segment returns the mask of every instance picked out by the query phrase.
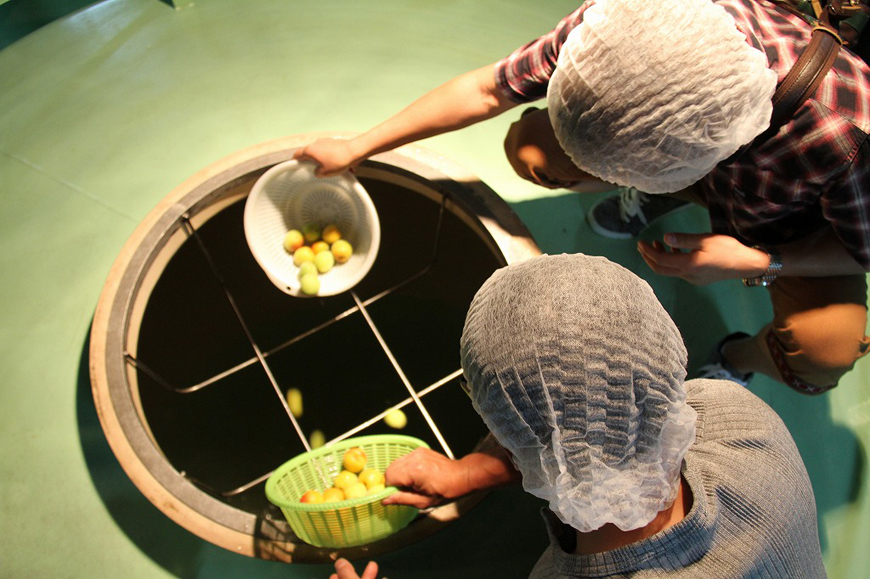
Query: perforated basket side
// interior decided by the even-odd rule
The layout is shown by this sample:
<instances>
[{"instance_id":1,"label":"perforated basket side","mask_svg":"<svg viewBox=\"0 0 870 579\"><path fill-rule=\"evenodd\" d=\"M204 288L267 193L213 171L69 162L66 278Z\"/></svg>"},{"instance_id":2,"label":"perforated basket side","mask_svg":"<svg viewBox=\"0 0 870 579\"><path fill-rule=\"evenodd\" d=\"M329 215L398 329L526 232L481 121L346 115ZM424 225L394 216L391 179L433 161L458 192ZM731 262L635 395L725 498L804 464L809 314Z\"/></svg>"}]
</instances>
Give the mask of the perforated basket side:
<instances>
[{"instance_id":1,"label":"perforated basket side","mask_svg":"<svg viewBox=\"0 0 870 579\"><path fill-rule=\"evenodd\" d=\"M309 544L322 547L346 547L368 543L386 537L410 523L418 513L416 508L398 505L382 505L382 499L396 491L394 486L374 495L333 503L299 503L299 497L309 489L325 490L341 469L343 456L347 449L360 446L368 456L367 466L383 472L392 461L420 447L429 447L426 443L418 439L397 435L374 435L349 439L335 445L305 453L282 465L267 481L266 494L270 501L279 506L298 537Z\"/></svg>"},{"instance_id":2,"label":"perforated basket side","mask_svg":"<svg viewBox=\"0 0 870 579\"><path fill-rule=\"evenodd\" d=\"M291 229L300 229L311 223L324 227L330 224L336 225L354 249L349 261L321 276L320 296L333 295L352 288L368 273L376 258L380 243L380 224L374 204L361 184L348 173L322 178L315 177L313 164L289 161L275 166L262 175L254 185L246 203L244 218L244 228L248 244L256 260L273 283L283 291L296 296L303 296L298 278L299 269L293 262L293 257L283 247L284 236Z\"/></svg>"},{"instance_id":3,"label":"perforated basket side","mask_svg":"<svg viewBox=\"0 0 870 579\"><path fill-rule=\"evenodd\" d=\"M412 507L392 505L386 507L379 501L348 507L317 511L306 511L281 509L297 536L308 544L320 547L349 547L373 542L384 538L405 527L416 517L418 510Z\"/></svg>"}]
</instances>

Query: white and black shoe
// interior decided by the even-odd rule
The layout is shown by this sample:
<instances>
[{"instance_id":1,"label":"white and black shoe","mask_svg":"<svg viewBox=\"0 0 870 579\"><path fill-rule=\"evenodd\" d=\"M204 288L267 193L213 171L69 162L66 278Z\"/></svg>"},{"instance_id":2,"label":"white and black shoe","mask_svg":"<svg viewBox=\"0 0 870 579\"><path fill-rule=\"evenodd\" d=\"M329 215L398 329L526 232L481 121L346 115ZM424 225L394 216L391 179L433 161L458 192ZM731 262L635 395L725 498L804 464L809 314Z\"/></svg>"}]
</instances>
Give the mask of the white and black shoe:
<instances>
[{"instance_id":1,"label":"white and black shoe","mask_svg":"<svg viewBox=\"0 0 870 579\"><path fill-rule=\"evenodd\" d=\"M752 372L744 374L739 372L729 363L725 359L722 353L722 348L727 342L750 337L749 334L742 332L735 332L725 337L717 343L712 354L705 365L699 368L697 378L729 380L737 383L745 387L748 386L754 375Z\"/></svg>"},{"instance_id":2,"label":"white and black shoe","mask_svg":"<svg viewBox=\"0 0 870 579\"><path fill-rule=\"evenodd\" d=\"M657 195L644 193L633 187L622 187L618 195L604 199L593 206L587 214L587 220L593 231L602 236L615 239L626 239L637 237L645 228L658 219L678 210L687 207L691 203L666 195Z\"/></svg>"}]
</instances>

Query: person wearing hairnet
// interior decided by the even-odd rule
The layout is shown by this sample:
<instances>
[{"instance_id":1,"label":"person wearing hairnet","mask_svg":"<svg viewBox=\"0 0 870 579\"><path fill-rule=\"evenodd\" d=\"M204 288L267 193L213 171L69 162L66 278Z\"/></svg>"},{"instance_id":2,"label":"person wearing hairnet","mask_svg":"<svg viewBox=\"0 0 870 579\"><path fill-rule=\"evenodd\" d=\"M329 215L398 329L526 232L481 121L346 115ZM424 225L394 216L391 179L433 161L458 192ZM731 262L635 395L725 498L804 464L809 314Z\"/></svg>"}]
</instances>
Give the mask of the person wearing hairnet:
<instances>
[{"instance_id":1,"label":"person wearing hairnet","mask_svg":"<svg viewBox=\"0 0 870 579\"><path fill-rule=\"evenodd\" d=\"M498 270L481 286L470 305L460 341L461 365L469 397L497 443L457 460L423 448L394 461L386 471L387 483L404 489L383 501L426 507L478 490L499 487L521 479L523 489L548 503L542 512L551 543L530 574L534 578L567 577L819 578L825 576L818 535L815 502L807 472L788 430L773 410L751 392L730 381L703 379L685 381L687 354L678 329L644 280L605 258L578 254L536 257Z\"/></svg>"},{"instance_id":2,"label":"person wearing hairnet","mask_svg":"<svg viewBox=\"0 0 870 579\"><path fill-rule=\"evenodd\" d=\"M862 60L843 48L816 93L771 138L753 142L769 125L773 92L808 41L812 30L803 20L763 0L588 0L549 32L500 61L459 76L427 94L381 124L350 140L319 140L296 152L296 157L318 162L321 176L342 171L379 152L491 118L524 103L547 97L547 109L530 109L511 127L504 144L510 163L520 176L547 188L600 191L623 187L622 195L593 206L588 219L596 231L615 237L636 237L647 223L692 199L709 208L712 234L667 233L662 241L639 241L638 250L654 272L701 284L736 278L768 288L773 306L773 320L753 336L738 332L721 339L700 375L747 383L756 371L809 395L828 391L870 348L866 332L866 274L870 264L870 72Z\"/></svg>"},{"instance_id":3,"label":"person wearing hairnet","mask_svg":"<svg viewBox=\"0 0 870 579\"><path fill-rule=\"evenodd\" d=\"M576 254L536 257L497 270L481 287L470 304L459 345L464 388L491 433L478 451L456 460L429 449L419 449L393 462L386 472L386 483L403 489L383 501L425 508L472 492L520 482L525 490L548 503L542 512L551 543L532 569L531 578L581 577L802 578L825 577L818 535L815 502L807 472L788 430L772 409L752 393L730 381L703 379L685 381L687 354L679 331L645 280L605 258ZM338 560L335 578L358 578L350 562ZM370 562L362 578L375 579L378 565Z\"/></svg>"}]
</instances>

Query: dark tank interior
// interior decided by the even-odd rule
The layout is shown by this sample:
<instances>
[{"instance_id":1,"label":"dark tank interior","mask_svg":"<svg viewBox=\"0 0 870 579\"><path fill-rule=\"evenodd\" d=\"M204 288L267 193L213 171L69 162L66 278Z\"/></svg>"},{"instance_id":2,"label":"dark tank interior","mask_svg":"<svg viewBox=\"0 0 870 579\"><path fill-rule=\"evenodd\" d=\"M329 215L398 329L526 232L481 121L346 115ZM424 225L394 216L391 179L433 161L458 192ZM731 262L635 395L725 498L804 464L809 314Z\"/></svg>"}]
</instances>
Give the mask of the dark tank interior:
<instances>
[{"instance_id":1,"label":"dark tank interior","mask_svg":"<svg viewBox=\"0 0 870 579\"><path fill-rule=\"evenodd\" d=\"M379 254L368 276L351 290L362 303L387 348L383 348L349 292L329 297L293 298L274 287L252 257L245 240L242 218L245 198L226 207L195 230L188 224L189 237L171 258L150 295L141 323L135 360L141 411L156 444L175 469L202 490L233 507L281 521L280 511L265 500L264 478L282 463L307 449L280 398L290 387L302 391L304 413L296 419L304 437L319 429L327 441L352 435L399 433L421 438L434 449L445 450L409 394L402 373L419 398L454 455L467 454L487 431L457 382L459 339L468 305L481 283L505 261L458 214L458 207L445 196L424 195L388 181L360 178L378 210L382 235ZM379 420L360 428L390 407L402 403L409 423L399 432ZM390 351L401 372L393 366L384 349Z\"/></svg>"}]
</instances>

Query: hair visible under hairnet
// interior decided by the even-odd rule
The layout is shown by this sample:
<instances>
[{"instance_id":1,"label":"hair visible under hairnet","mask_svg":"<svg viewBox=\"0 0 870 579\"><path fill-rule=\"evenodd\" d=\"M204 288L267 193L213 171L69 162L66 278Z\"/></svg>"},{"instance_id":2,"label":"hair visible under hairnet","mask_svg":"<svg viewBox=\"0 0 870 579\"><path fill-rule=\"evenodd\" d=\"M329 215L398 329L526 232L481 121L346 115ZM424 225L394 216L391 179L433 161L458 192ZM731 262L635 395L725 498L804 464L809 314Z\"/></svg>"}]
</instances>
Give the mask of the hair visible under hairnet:
<instances>
[{"instance_id":1,"label":"hair visible under hairnet","mask_svg":"<svg viewBox=\"0 0 870 579\"><path fill-rule=\"evenodd\" d=\"M772 111L771 99L776 87L776 74L767 67L765 54L749 45L726 10L708 0L598 0L585 13L583 22L571 31L561 50L556 70L548 85L548 104L551 121L560 144L578 167L607 182L634 187L649 193L675 192L692 184L767 128Z\"/></svg>"},{"instance_id":2,"label":"hair visible under hairnet","mask_svg":"<svg viewBox=\"0 0 870 579\"><path fill-rule=\"evenodd\" d=\"M679 483L682 459L694 440L696 412L685 403L686 351L677 328L645 282L627 270L603 258L580 255L542 256L498 270L484 283L471 304L461 340L462 368L469 383L474 407L522 473L524 490L545 500L562 521L581 531L590 531L612 522L625 531L643 526L674 501Z\"/></svg>"}]
</instances>

